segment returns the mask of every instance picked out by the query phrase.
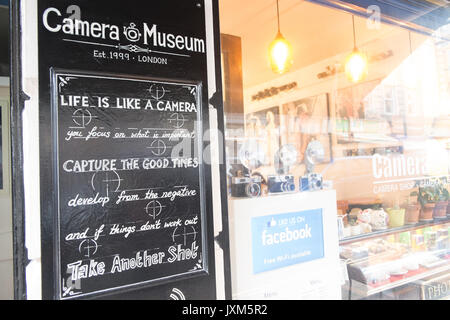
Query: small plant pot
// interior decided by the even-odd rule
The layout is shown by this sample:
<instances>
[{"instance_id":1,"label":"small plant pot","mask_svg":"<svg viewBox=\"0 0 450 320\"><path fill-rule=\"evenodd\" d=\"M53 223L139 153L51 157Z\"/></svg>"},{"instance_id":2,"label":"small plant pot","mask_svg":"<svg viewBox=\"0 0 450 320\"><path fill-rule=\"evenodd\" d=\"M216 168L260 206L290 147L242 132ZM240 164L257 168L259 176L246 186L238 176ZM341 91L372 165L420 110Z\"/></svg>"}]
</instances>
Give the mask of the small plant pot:
<instances>
[{"instance_id":1,"label":"small plant pot","mask_svg":"<svg viewBox=\"0 0 450 320\"><path fill-rule=\"evenodd\" d=\"M405 224L412 225L412 224L416 224L419 222L420 212L421 211L420 204L409 204L406 209L405 220Z\"/></svg>"},{"instance_id":2,"label":"small plant pot","mask_svg":"<svg viewBox=\"0 0 450 320\"><path fill-rule=\"evenodd\" d=\"M392 228L400 227L404 226L405 222L405 209L394 209L390 208L386 210L388 212L389 216L389 227Z\"/></svg>"},{"instance_id":3,"label":"small plant pot","mask_svg":"<svg viewBox=\"0 0 450 320\"><path fill-rule=\"evenodd\" d=\"M447 210L448 202L446 201L441 201L436 203L433 213L433 218L436 219L446 219L447 217Z\"/></svg>"},{"instance_id":4,"label":"small plant pot","mask_svg":"<svg viewBox=\"0 0 450 320\"><path fill-rule=\"evenodd\" d=\"M428 222L433 221L433 212L436 204L434 203L426 203L422 208L420 214L420 221L423 222Z\"/></svg>"}]
</instances>

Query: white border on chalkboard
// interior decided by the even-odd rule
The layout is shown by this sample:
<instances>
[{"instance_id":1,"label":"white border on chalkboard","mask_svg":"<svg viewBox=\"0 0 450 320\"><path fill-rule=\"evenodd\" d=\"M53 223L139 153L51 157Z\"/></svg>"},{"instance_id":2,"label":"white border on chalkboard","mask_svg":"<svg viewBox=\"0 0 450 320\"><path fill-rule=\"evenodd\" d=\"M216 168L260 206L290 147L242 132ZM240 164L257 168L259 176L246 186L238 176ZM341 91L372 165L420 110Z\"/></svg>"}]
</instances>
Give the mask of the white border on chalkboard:
<instances>
[{"instance_id":1,"label":"white border on chalkboard","mask_svg":"<svg viewBox=\"0 0 450 320\"><path fill-rule=\"evenodd\" d=\"M162 285L179 280L191 278L209 274L209 265L207 227L205 201L206 203L205 178L203 156L204 150L202 116L203 112L202 103L202 85L201 81L185 81L167 80L156 78L149 78L118 74L95 73L89 72L71 70L55 69L51 68L51 90L52 96L51 107L53 136L52 141L54 148L53 160L56 174L54 178L54 182L57 192L56 211L57 213L55 221L56 229L54 236L56 263L56 274L55 289L60 300L68 300L82 297L86 297L110 293L116 291L137 288L146 286L150 287L153 286ZM197 270L151 280L86 293L82 293L69 297L62 297L61 267L60 244L60 199L59 176L59 153L58 102L58 94L60 88L58 84L58 76L71 76L79 78L98 78L116 80L143 82L185 86L192 86L197 88L196 97L198 107L197 114L197 131L203 136L196 135L199 153L199 164L200 206L202 246L201 256L202 258L202 268Z\"/></svg>"},{"instance_id":2,"label":"white border on chalkboard","mask_svg":"<svg viewBox=\"0 0 450 320\"><path fill-rule=\"evenodd\" d=\"M0 77L0 86L5 87L9 87L10 85L10 78L8 77Z\"/></svg>"},{"instance_id":3,"label":"white border on chalkboard","mask_svg":"<svg viewBox=\"0 0 450 320\"><path fill-rule=\"evenodd\" d=\"M0 101L1 123L0 126L2 143L1 144L1 150L0 154L2 158L1 168L2 172L2 186L0 189L0 194L10 194L10 183L11 185L10 177L11 161L10 156L11 152L10 139L10 121L9 117L10 113L9 101L5 98L1 98Z\"/></svg>"}]
</instances>

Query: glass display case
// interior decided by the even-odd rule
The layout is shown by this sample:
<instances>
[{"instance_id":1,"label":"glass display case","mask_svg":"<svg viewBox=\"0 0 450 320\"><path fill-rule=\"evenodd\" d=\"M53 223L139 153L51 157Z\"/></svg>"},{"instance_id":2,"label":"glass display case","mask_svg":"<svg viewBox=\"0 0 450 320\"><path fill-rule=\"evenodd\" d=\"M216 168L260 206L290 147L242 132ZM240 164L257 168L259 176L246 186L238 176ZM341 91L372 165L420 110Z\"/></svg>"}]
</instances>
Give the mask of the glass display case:
<instances>
[{"instance_id":1,"label":"glass display case","mask_svg":"<svg viewBox=\"0 0 450 320\"><path fill-rule=\"evenodd\" d=\"M448 274L450 270L450 214L449 195L447 187L449 183L447 176L426 178L412 182L411 188L402 202L396 196L393 201L385 201L381 198L357 202L337 201L340 244L340 258L345 261L347 278L346 283L343 287L343 296L349 299L402 299L406 297L414 299L427 298L423 290L412 290L419 287L418 283ZM441 293L443 299L448 295Z\"/></svg>"},{"instance_id":2,"label":"glass display case","mask_svg":"<svg viewBox=\"0 0 450 320\"><path fill-rule=\"evenodd\" d=\"M426 299L425 295L421 295L421 291L410 289L419 287L424 280L449 274L450 266L450 217L444 219L403 226L352 237L340 241L340 256L346 263L348 278L343 288L344 296L348 299L360 299L364 298L377 299L402 299L407 296L411 299ZM450 295L450 290L441 293L439 298L445 298Z\"/></svg>"}]
</instances>

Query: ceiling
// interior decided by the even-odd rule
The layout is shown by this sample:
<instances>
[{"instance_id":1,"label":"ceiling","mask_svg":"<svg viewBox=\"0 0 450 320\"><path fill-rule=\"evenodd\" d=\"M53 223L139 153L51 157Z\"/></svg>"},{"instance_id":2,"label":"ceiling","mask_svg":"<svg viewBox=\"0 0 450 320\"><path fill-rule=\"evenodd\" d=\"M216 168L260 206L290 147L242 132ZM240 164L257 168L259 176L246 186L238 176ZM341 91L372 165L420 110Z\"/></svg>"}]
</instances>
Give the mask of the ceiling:
<instances>
[{"instance_id":1,"label":"ceiling","mask_svg":"<svg viewBox=\"0 0 450 320\"><path fill-rule=\"evenodd\" d=\"M283 35L292 45L294 57L294 64L291 70L296 70L336 55L351 51L353 47L353 35L351 14L302 0L279 0L281 31ZM245 6L242 0L221 0L220 5L220 21L221 33L231 34L242 38L243 69L244 89L277 78L271 70L268 61L268 48L271 42L275 38L277 31L276 0L245 0ZM379 28L369 27L366 19L355 17L356 35L358 47L363 48L375 40L399 28L382 24Z\"/></svg>"}]
</instances>

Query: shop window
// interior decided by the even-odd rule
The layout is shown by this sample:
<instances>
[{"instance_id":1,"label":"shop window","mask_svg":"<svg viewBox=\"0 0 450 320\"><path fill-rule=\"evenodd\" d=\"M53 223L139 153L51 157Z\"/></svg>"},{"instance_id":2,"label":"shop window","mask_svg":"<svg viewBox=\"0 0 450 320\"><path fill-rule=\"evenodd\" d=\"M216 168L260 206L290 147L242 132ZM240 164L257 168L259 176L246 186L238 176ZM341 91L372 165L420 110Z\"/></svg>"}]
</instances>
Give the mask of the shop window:
<instances>
[{"instance_id":1,"label":"shop window","mask_svg":"<svg viewBox=\"0 0 450 320\"><path fill-rule=\"evenodd\" d=\"M444 16L431 23L416 7L419 18L400 25L391 22L403 21L391 10L393 18L383 20L374 26L368 18L310 1L279 1L282 36L291 44L292 58L289 69L281 73L272 72L269 48L277 32L276 2L249 1L243 10L238 1L229 1L221 4L221 31L224 37L239 39L241 44L233 49L239 67L232 70L224 63L228 184L233 270L235 297L273 297L289 289L273 289L277 273L289 264L278 263L279 267L260 273L258 258L262 253L255 248L258 217L273 217L266 225L276 228L278 215L326 207L330 191L335 193L333 217L339 237L335 242L343 262L342 299L377 298L419 299L429 297L420 291L425 283L432 283L435 275L441 283L450 275L449 242L450 210L449 200L450 138L450 25L443 25ZM346 60L355 46L367 57L367 71L355 82L349 80ZM326 258L326 251L321 259L292 260L290 277L301 279L301 268ZM242 241L239 224L249 224L247 240L233 248L233 241ZM243 99L230 103L230 94L236 86L242 89ZM285 295L294 300L310 295L296 291ZM230 44L225 42L223 60L230 61ZM239 277L243 271L250 280L244 281ZM287 227L292 216L286 216L284 221ZM303 204L294 205L295 199L302 199ZM319 202L314 196L325 192ZM325 231L323 241L327 243L329 235ZM311 208L308 199L316 199ZM257 267L253 271L243 265ZM440 14L449 12L440 7ZM440 20L440 29L435 26Z\"/></svg>"}]
</instances>

